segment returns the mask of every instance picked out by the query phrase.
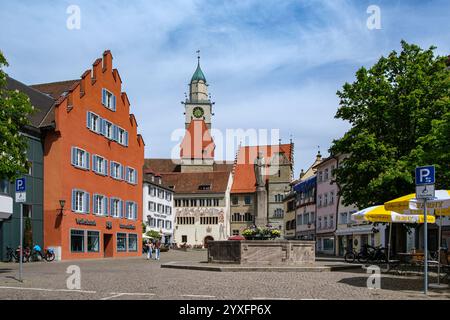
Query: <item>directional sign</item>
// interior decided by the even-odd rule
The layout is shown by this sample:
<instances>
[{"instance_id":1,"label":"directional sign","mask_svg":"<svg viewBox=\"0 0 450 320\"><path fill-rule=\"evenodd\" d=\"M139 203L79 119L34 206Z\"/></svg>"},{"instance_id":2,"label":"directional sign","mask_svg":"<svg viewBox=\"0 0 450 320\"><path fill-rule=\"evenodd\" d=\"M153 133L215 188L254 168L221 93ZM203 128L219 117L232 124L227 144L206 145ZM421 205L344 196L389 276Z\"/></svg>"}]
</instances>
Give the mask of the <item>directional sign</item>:
<instances>
[{"instance_id":1,"label":"directional sign","mask_svg":"<svg viewBox=\"0 0 450 320\"><path fill-rule=\"evenodd\" d=\"M435 167L433 166L425 166L421 167L417 167L415 171L416 185L434 184L435 182Z\"/></svg>"},{"instance_id":2,"label":"directional sign","mask_svg":"<svg viewBox=\"0 0 450 320\"><path fill-rule=\"evenodd\" d=\"M416 186L416 198L419 199L433 199L435 196L435 188L434 184L430 184L432 185L420 185Z\"/></svg>"},{"instance_id":3,"label":"directional sign","mask_svg":"<svg viewBox=\"0 0 450 320\"><path fill-rule=\"evenodd\" d=\"M25 178L19 178L18 180L17 178L15 184L16 188L16 192L25 192L26 188Z\"/></svg>"}]
</instances>

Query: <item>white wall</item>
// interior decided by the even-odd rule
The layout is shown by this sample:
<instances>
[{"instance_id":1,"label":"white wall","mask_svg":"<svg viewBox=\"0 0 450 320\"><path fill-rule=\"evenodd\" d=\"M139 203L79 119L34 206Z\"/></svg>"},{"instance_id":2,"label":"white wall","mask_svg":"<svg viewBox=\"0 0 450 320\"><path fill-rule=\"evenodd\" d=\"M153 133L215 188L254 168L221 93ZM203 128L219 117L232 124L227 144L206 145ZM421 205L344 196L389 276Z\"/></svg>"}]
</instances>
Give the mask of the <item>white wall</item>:
<instances>
[{"instance_id":1,"label":"white wall","mask_svg":"<svg viewBox=\"0 0 450 320\"><path fill-rule=\"evenodd\" d=\"M144 181L143 188L143 221L147 226L147 231L154 230L158 232L162 231L165 234L173 234L174 226L174 218L175 214L174 205L174 199L173 192L158 187L154 185L157 189L164 190L164 196L168 191L171 195L171 201L165 199L167 198L162 199L158 197L158 192L156 192L156 196L149 195L150 184L145 182ZM155 218L156 220L161 219L165 221L171 221L171 228L166 229L166 224L164 221L164 227L160 228L156 225L155 227L151 227L148 225L149 221L148 216ZM169 206L173 212L171 214L161 213L157 213L157 207L158 203L164 206ZM149 210L149 202L151 201L155 203L155 211L153 212Z\"/></svg>"}]
</instances>

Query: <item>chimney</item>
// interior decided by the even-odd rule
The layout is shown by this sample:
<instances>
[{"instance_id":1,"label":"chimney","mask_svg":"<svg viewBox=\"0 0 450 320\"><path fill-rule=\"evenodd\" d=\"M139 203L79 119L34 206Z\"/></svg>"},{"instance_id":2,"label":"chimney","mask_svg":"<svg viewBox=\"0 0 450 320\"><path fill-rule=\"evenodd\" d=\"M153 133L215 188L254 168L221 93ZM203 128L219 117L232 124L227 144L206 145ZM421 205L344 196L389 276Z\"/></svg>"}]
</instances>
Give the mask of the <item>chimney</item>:
<instances>
[{"instance_id":1,"label":"chimney","mask_svg":"<svg viewBox=\"0 0 450 320\"><path fill-rule=\"evenodd\" d=\"M103 54L103 69L102 67L103 72L107 71L108 70L112 72L112 55L110 51L108 50L106 50Z\"/></svg>"},{"instance_id":2,"label":"chimney","mask_svg":"<svg viewBox=\"0 0 450 320\"><path fill-rule=\"evenodd\" d=\"M94 63L93 62L91 77L92 83L94 83L98 78L99 73L100 75L100 69L102 66L102 60L103 59L100 58L96 59Z\"/></svg>"}]
</instances>

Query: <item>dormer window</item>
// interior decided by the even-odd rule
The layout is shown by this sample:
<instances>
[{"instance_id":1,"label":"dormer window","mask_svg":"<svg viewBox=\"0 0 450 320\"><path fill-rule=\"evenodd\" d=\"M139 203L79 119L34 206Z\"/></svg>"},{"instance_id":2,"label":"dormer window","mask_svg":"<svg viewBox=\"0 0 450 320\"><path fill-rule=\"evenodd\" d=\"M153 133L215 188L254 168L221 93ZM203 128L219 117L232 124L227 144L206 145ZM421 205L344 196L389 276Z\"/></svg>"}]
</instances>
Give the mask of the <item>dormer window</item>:
<instances>
[{"instance_id":1,"label":"dormer window","mask_svg":"<svg viewBox=\"0 0 450 320\"><path fill-rule=\"evenodd\" d=\"M211 185L200 185L198 189L199 190L211 190Z\"/></svg>"}]
</instances>

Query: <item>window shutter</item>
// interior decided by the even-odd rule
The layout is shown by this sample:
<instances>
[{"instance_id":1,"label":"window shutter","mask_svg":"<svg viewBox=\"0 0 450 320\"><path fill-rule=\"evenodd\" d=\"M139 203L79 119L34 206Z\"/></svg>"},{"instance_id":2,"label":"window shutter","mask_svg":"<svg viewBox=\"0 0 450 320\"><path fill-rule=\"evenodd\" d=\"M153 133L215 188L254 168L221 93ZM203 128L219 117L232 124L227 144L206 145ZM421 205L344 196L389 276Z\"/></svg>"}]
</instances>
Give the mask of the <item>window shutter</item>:
<instances>
[{"instance_id":1,"label":"window shutter","mask_svg":"<svg viewBox=\"0 0 450 320\"><path fill-rule=\"evenodd\" d=\"M101 118L100 121L100 132L102 135L106 135L106 132L105 119Z\"/></svg>"},{"instance_id":2,"label":"window shutter","mask_svg":"<svg viewBox=\"0 0 450 320\"><path fill-rule=\"evenodd\" d=\"M110 211L110 216L113 216L113 207L114 209L113 204L114 198L110 198L110 209L109 213Z\"/></svg>"},{"instance_id":3,"label":"window shutter","mask_svg":"<svg viewBox=\"0 0 450 320\"><path fill-rule=\"evenodd\" d=\"M93 197L93 213L98 213L98 208L97 201L98 195L94 194Z\"/></svg>"},{"instance_id":4,"label":"window shutter","mask_svg":"<svg viewBox=\"0 0 450 320\"><path fill-rule=\"evenodd\" d=\"M116 99L115 95L112 95L112 110L115 111L116 111Z\"/></svg>"},{"instance_id":5,"label":"window shutter","mask_svg":"<svg viewBox=\"0 0 450 320\"><path fill-rule=\"evenodd\" d=\"M137 184L137 170L134 170L133 174L134 172L134 183Z\"/></svg>"},{"instance_id":6,"label":"window shutter","mask_svg":"<svg viewBox=\"0 0 450 320\"><path fill-rule=\"evenodd\" d=\"M105 215L108 215L108 201L107 197L104 197L102 201L103 201L103 212L101 212Z\"/></svg>"},{"instance_id":7,"label":"window shutter","mask_svg":"<svg viewBox=\"0 0 450 320\"><path fill-rule=\"evenodd\" d=\"M94 154L92 158L93 162L93 171L98 172L99 170L97 160L97 156L95 155Z\"/></svg>"},{"instance_id":8,"label":"window shutter","mask_svg":"<svg viewBox=\"0 0 450 320\"><path fill-rule=\"evenodd\" d=\"M89 193L85 192L84 195L84 207L83 209L84 213L89 213L90 211L90 197Z\"/></svg>"},{"instance_id":9,"label":"window shutter","mask_svg":"<svg viewBox=\"0 0 450 320\"><path fill-rule=\"evenodd\" d=\"M114 177L114 172L113 167L114 163L112 160L110 163L110 176L113 177Z\"/></svg>"},{"instance_id":10,"label":"window shutter","mask_svg":"<svg viewBox=\"0 0 450 320\"><path fill-rule=\"evenodd\" d=\"M89 129L93 129L91 127L91 114L88 110L87 115L87 126Z\"/></svg>"},{"instance_id":11,"label":"window shutter","mask_svg":"<svg viewBox=\"0 0 450 320\"><path fill-rule=\"evenodd\" d=\"M128 183L130 180L129 167L126 167L125 178Z\"/></svg>"},{"instance_id":12,"label":"window shutter","mask_svg":"<svg viewBox=\"0 0 450 320\"><path fill-rule=\"evenodd\" d=\"M112 137L114 141L118 141L118 127L115 125L113 125L113 137Z\"/></svg>"},{"instance_id":13,"label":"window shutter","mask_svg":"<svg viewBox=\"0 0 450 320\"><path fill-rule=\"evenodd\" d=\"M120 177L119 178L123 180L124 178L124 169L123 165L120 165Z\"/></svg>"},{"instance_id":14,"label":"window shutter","mask_svg":"<svg viewBox=\"0 0 450 320\"><path fill-rule=\"evenodd\" d=\"M76 190L73 189L72 192L72 211L75 211L76 205Z\"/></svg>"},{"instance_id":15,"label":"window shutter","mask_svg":"<svg viewBox=\"0 0 450 320\"><path fill-rule=\"evenodd\" d=\"M137 203L134 203L134 220L137 220Z\"/></svg>"},{"instance_id":16,"label":"window shutter","mask_svg":"<svg viewBox=\"0 0 450 320\"><path fill-rule=\"evenodd\" d=\"M108 174L108 160L105 159L103 163L103 174L107 176Z\"/></svg>"},{"instance_id":17,"label":"window shutter","mask_svg":"<svg viewBox=\"0 0 450 320\"><path fill-rule=\"evenodd\" d=\"M85 152L85 156L86 162L85 167L88 171L90 168L90 154L89 152Z\"/></svg>"},{"instance_id":18,"label":"window shutter","mask_svg":"<svg viewBox=\"0 0 450 320\"><path fill-rule=\"evenodd\" d=\"M123 218L123 201L121 200L119 200L119 209L120 217Z\"/></svg>"},{"instance_id":19,"label":"window shutter","mask_svg":"<svg viewBox=\"0 0 450 320\"><path fill-rule=\"evenodd\" d=\"M102 103L105 107L106 105L106 92L104 88L102 90Z\"/></svg>"},{"instance_id":20,"label":"window shutter","mask_svg":"<svg viewBox=\"0 0 450 320\"><path fill-rule=\"evenodd\" d=\"M76 163L76 149L75 147L71 147L71 161L72 165L75 165Z\"/></svg>"},{"instance_id":21,"label":"window shutter","mask_svg":"<svg viewBox=\"0 0 450 320\"><path fill-rule=\"evenodd\" d=\"M126 147L127 145L128 147L128 133L126 130L124 133L125 139L124 143Z\"/></svg>"}]
</instances>

